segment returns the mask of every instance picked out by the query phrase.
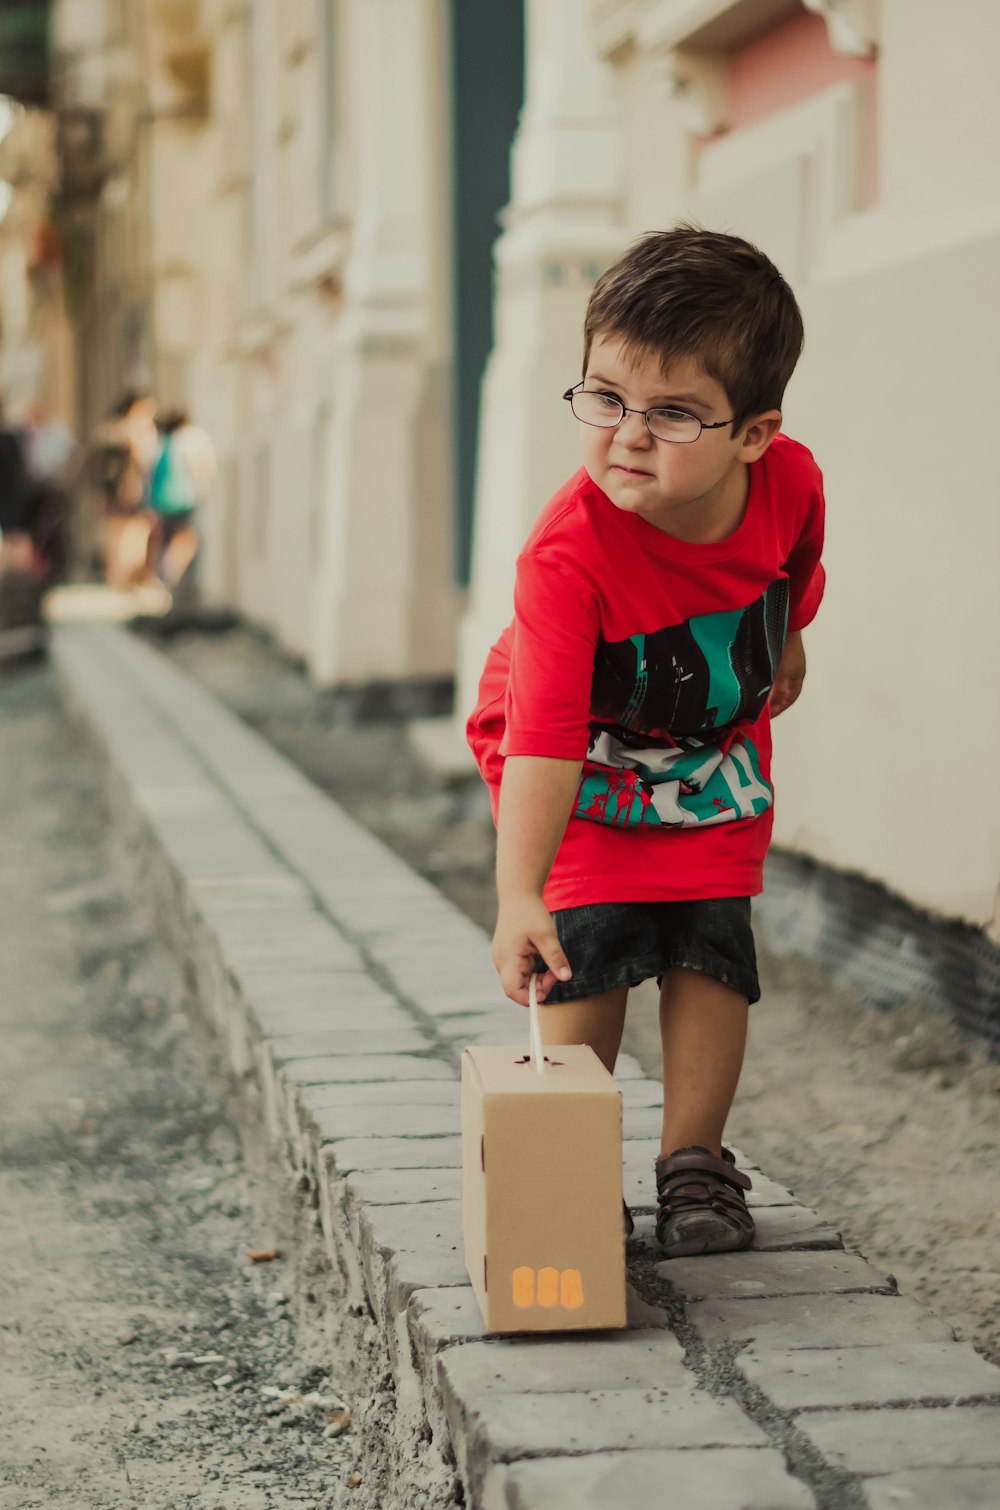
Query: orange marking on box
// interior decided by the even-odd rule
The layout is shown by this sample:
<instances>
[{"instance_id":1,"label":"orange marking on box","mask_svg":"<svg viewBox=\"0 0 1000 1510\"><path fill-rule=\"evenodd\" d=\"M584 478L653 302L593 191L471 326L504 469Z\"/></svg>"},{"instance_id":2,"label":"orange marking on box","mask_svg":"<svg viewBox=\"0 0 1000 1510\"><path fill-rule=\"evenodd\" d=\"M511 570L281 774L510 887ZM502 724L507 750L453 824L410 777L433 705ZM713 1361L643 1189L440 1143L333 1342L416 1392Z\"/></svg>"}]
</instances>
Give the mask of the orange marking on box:
<instances>
[{"instance_id":1,"label":"orange marking on box","mask_svg":"<svg viewBox=\"0 0 1000 1510\"><path fill-rule=\"evenodd\" d=\"M523 1266L516 1268L513 1272L513 1302L517 1307L525 1308L533 1306L535 1302L535 1277L533 1268Z\"/></svg>"},{"instance_id":2,"label":"orange marking on box","mask_svg":"<svg viewBox=\"0 0 1000 1510\"><path fill-rule=\"evenodd\" d=\"M561 1273L560 1288L560 1299L562 1307L568 1309L576 1309L582 1307L584 1303L584 1297L581 1273L575 1269L567 1269Z\"/></svg>"},{"instance_id":3,"label":"orange marking on box","mask_svg":"<svg viewBox=\"0 0 1000 1510\"><path fill-rule=\"evenodd\" d=\"M537 1303L543 1307L551 1308L559 1305L559 1271L551 1267L546 1267L539 1270L537 1280Z\"/></svg>"}]
</instances>

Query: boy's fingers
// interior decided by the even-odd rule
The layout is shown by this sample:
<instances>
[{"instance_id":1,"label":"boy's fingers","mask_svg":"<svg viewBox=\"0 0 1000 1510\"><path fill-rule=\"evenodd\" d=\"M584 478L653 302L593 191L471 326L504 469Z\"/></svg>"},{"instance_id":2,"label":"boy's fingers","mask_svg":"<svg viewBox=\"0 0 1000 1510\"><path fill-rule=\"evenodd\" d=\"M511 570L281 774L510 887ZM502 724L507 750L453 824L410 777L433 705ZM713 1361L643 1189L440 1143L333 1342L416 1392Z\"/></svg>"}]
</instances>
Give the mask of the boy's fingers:
<instances>
[{"instance_id":1,"label":"boy's fingers","mask_svg":"<svg viewBox=\"0 0 1000 1510\"><path fill-rule=\"evenodd\" d=\"M769 700L772 717L784 711L796 701L802 689L803 681L800 679L793 682L789 681L775 684Z\"/></svg>"},{"instance_id":2,"label":"boy's fingers","mask_svg":"<svg viewBox=\"0 0 1000 1510\"><path fill-rule=\"evenodd\" d=\"M552 977L548 982L547 990L555 979L567 980L571 978L572 972L569 962L559 942L557 934L554 930L541 936L535 942L535 949L546 965Z\"/></svg>"}]
</instances>

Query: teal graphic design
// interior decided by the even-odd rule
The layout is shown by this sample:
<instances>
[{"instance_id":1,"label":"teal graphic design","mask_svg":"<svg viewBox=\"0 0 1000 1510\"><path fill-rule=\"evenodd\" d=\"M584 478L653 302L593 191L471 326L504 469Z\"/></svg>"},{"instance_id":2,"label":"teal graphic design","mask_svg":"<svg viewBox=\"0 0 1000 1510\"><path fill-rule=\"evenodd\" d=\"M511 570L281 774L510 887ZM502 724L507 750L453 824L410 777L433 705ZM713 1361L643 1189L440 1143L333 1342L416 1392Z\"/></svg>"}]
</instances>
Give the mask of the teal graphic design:
<instances>
[{"instance_id":1,"label":"teal graphic design","mask_svg":"<svg viewBox=\"0 0 1000 1510\"><path fill-rule=\"evenodd\" d=\"M590 745L573 815L612 826L655 824L674 826L711 825L759 815L773 804L773 790L760 771L759 751L746 734L763 710L780 658L787 626L788 582L779 580L748 608L692 618L684 623L615 643L602 643L595 658Z\"/></svg>"}]
</instances>

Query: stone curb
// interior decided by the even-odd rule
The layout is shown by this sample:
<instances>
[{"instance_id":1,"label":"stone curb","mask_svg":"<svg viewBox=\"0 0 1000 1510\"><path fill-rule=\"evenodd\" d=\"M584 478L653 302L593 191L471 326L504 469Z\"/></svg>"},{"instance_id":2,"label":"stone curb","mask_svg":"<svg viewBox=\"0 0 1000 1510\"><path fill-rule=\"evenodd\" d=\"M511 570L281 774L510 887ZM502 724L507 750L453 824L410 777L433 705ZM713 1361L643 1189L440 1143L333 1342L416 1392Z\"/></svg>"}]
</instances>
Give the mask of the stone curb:
<instances>
[{"instance_id":1,"label":"stone curb","mask_svg":"<svg viewBox=\"0 0 1000 1510\"><path fill-rule=\"evenodd\" d=\"M638 1214L630 1258L630 1327L625 1333L487 1340L463 1266L457 1062L462 1043L514 1040L521 1024L500 1002L482 931L200 687L119 627L58 628L53 651L71 695L106 755L118 811L141 857L143 886L235 1073L257 1087L272 1146L315 1193L327 1248L349 1305L372 1314L395 1393L392 1422L380 1426L390 1482L418 1484L434 1453L473 1510L580 1510L643 1498L710 1510L912 1506L1000 1503L1000 1375L930 1312L895 1294L895 1281L843 1249L837 1233L739 1154L753 1174L757 1251L664 1263L652 1238L658 1093L633 1060L620 1065L625 1105L625 1195Z\"/></svg>"}]
</instances>

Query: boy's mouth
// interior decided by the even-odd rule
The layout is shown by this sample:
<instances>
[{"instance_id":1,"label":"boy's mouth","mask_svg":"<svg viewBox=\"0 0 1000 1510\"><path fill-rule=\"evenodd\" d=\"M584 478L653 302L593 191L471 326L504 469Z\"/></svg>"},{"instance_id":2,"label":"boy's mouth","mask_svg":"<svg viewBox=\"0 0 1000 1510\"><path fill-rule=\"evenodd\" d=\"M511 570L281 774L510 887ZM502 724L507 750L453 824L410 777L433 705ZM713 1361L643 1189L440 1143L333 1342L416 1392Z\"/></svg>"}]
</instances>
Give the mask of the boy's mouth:
<instances>
[{"instance_id":1,"label":"boy's mouth","mask_svg":"<svg viewBox=\"0 0 1000 1510\"><path fill-rule=\"evenodd\" d=\"M613 464L613 470L617 470L629 476L653 476L650 472L640 469L628 467L621 464Z\"/></svg>"}]
</instances>

